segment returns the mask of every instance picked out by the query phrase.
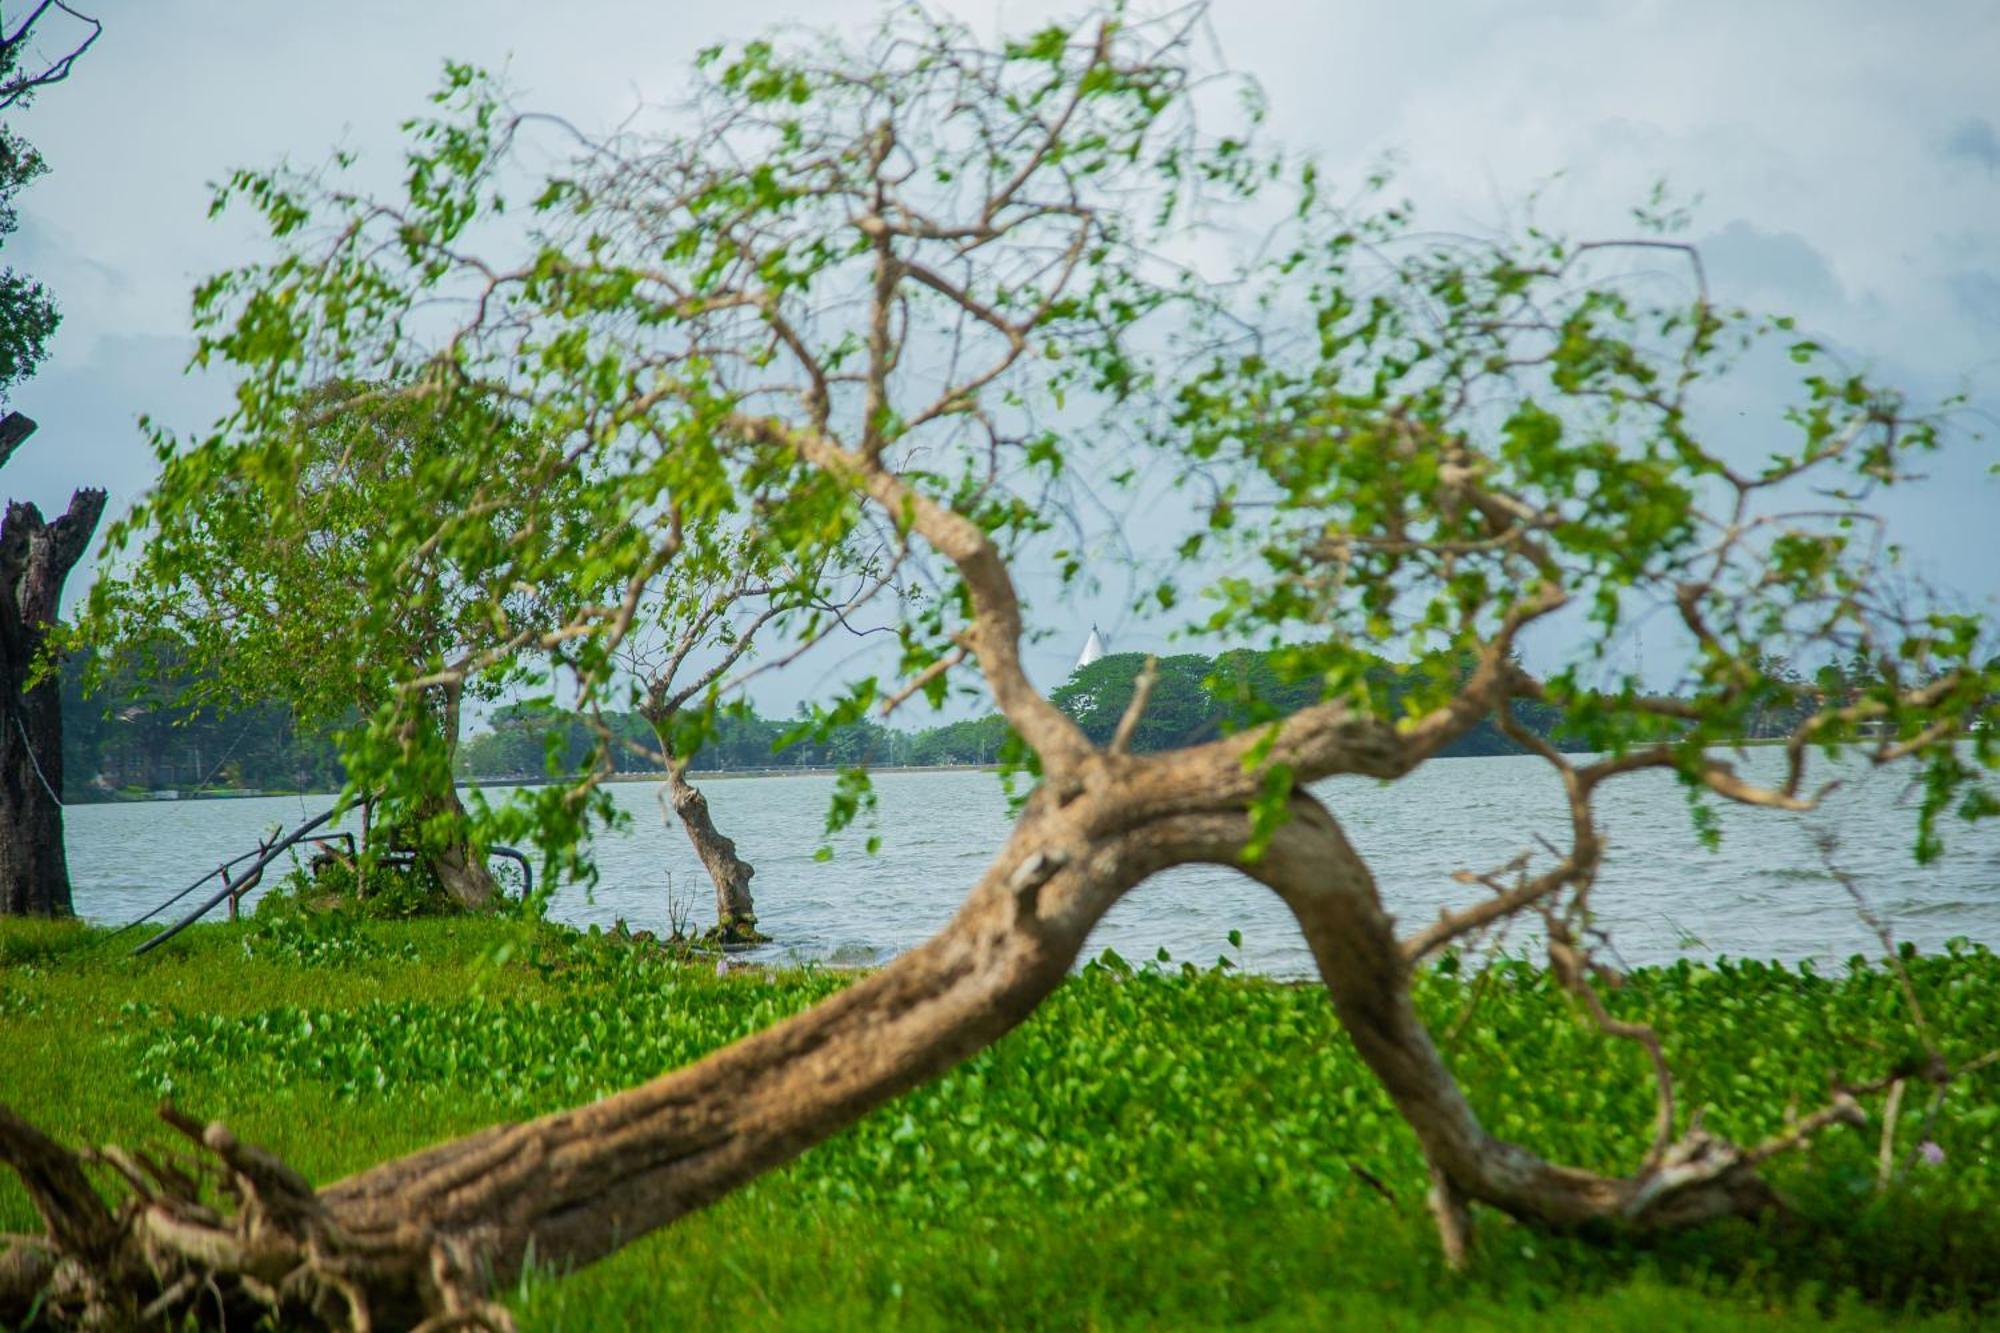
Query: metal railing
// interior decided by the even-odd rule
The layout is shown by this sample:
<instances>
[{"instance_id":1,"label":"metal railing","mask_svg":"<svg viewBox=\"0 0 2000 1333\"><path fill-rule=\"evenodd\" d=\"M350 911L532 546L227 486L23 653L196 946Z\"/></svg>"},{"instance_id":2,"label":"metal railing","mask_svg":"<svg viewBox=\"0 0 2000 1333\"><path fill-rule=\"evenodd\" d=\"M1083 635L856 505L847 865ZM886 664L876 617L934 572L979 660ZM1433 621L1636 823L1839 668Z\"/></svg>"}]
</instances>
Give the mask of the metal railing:
<instances>
[{"instance_id":1,"label":"metal railing","mask_svg":"<svg viewBox=\"0 0 2000 1333\"><path fill-rule=\"evenodd\" d=\"M291 849L333 818L338 808L332 808L297 826L281 839L223 863L112 934L112 939L148 921L218 876L224 886L178 921L132 948L131 957L143 954L164 943L228 900L233 918L239 899L260 881L263 870L281 854ZM523 878L522 897L532 893L533 877L529 859L517 849L498 846L487 849L489 855L510 859L520 866ZM416 859L412 852L390 852L380 859L390 865L407 865ZM316 840L345 839L352 848L352 835L343 833ZM231 876L231 869L247 861L253 863L238 875Z\"/></svg>"}]
</instances>

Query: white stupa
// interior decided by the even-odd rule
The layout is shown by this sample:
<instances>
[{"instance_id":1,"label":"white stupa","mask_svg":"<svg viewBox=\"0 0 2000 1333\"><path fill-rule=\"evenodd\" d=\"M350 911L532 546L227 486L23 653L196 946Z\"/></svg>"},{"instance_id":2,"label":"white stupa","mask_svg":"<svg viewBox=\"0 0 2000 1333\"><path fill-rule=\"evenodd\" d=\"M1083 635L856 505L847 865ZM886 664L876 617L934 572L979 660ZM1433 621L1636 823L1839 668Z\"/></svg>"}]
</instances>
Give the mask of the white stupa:
<instances>
[{"instance_id":1,"label":"white stupa","mask_svg":"<svg viewBox=\"0 0 2000 1333\"><path fill-rule=\"evenodd\" d=\"M1097 627L1093 624L1086 642L1073 669L1073 673L1097 661L1105 656L1105 648Z\"/></svg>"}]
</instances>

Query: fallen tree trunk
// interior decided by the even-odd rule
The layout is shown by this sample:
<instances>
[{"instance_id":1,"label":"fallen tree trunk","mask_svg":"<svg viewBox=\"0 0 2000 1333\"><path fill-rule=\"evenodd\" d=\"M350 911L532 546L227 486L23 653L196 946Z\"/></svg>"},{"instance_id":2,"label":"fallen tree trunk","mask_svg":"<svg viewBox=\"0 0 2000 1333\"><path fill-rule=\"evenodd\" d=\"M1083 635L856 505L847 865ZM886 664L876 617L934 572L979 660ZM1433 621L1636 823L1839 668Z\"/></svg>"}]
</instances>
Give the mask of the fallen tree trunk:
<instances>
[{"instance_id":1,"label":"fallen tree trunk","mask_svg":"<svg viewBox=\"0 0 2000 1333\"><path fill-rule=\"evenodd\" d=\"M199 1291L223 1290L234 1304L334 1326L405 1326L428 1319L507 1323L488 1297L533 1261L562 1267L588 1263L712 1201L818 1143L892 1097L946 1070L1013 1029L1064 979L1096 922L1130 888L1165 867L1193 862L1241 865L1249 819L1187 780L1185 756L1147 762L1114 756L1061 793L1043 788L953 921L929 942L807 1012L636 1089L519 1125L501 1125L376 1166L316 1193L274 1159L237 1143L223 1126L178 1122L226 1167L238 1208L224 1215L136 1157L125 1173L136 1194L105 1231L106 1208L46 1142L16 1126L0 1147L29 1183L50 1229L0 1261L0 1316L17 1318L38 1291L66 1318L120 1321L182 1307L200 1313ZM1278 891L1300 919L1345 1028L1415 1131L1434 1167L1448 1242L1462 1241L1465 1201L1481 1201L1545 1226L1646 1230L1756 1209L1769 1200L1745 1153L1701 1139L1654 1171L1621 1180L1555 1166L1482 1130L1409 1003L1408 967L1368 873L1322 805L1297 794L1289 821L1250 872Z\"/></svg>"}]
</instances>

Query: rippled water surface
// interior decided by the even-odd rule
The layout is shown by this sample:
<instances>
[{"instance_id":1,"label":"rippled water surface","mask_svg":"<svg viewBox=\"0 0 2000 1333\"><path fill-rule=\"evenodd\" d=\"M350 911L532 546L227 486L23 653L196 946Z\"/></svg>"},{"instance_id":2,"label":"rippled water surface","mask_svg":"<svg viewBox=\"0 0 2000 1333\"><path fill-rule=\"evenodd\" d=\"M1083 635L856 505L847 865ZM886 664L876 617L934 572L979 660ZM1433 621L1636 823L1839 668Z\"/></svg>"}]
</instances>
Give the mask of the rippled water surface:
<instances>
[{"instance_id":1,"label":"rippled water surface","mask_svg":"<svg viewBox=\"0 0 2000 1333\"><path fill-rule=\"evenodd\" d=\"M1599 812L1612 849L1595 901L1620 955L1634 963L1685 955L1834 960L1878 950L1849 893L1825 868L1814 841L1817 830L1836 835L1835 858L1898 938L1931 950L1960 934L2000 947L2000 821L1947 827L1947 856L1921 869L1911 857L1915 814L1904 776L1856 772L1819 812L1807 815L1723 808L1723 848L1710 854L1694 840L1682 791L1665 775L1636 775L1603 790ZM832 861L816 862L832 778L813 776L729 779L705 783L714 818L758 869L753 885L762 927L776 939L762 955L864 962L885 960L941 927L1003 839L1009 822L1000 784L990 772L879 774L881 852L865 855L862 829L839 841ZM1438 760L1397 785L1338 778L1319 788L1375 871L1387 902L1407 928L1478 891L1452 882L1454 870L1492 868L1566 828L1560 795L1546 768L1530 757ZM130 921L279 822L289 826L326 807L325 797L75 806L66 815L77 910L96 921ZM1312 965L1296 928L1274 895L1230 871L1187 868L1161 876L1125 898L1100 925L1089 946L1145 959L1161 948L1203 964L1228 951L1247 967L1278 974L1305 974ZM678 825L667 825L650 783L615 787L632 827L599 840L600 883L592 893L567 885L555 895L551 913L562 921L663 929L670 891L694 904L697 923L712 918L712 891ZM1776 754L1753 752L1745 769L1775 771ZM1245 936L1240 956L1226 946L1232 928Z\"/></svg>"}]
</instances>

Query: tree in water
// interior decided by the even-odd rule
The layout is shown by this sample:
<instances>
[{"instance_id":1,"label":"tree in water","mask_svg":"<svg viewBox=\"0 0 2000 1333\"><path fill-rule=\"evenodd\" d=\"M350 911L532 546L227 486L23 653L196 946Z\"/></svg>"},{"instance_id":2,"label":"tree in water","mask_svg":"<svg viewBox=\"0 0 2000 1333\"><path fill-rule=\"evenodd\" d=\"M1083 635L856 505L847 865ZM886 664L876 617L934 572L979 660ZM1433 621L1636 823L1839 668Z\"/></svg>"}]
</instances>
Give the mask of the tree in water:
<instances>
[{"instance_id":1,"label":"tree in water","mask_svg":"<svg viewBox=\"0 0 2000 1333\"><path fill-rule=\"evenodd\" d=\"M716 896L715 940L725 944L761 942L750 883L755 868L715 825L705 794L687 778L688 765L714 734L718 720L712 701L736 691L763 668L746 666L760 635L783 634L796 624L811 641L827 619L853 630L848 619L894 588L899 561L876 548L871 559L854 559L852 550L840 549L808 571L761 565L758 544L730 537L728 546L672 567L655 595L653 611L667 641L652 651L629 647L622 660L633 682L636 709L654 731L657 761L668 773L662 800L678 819L711 880ZM831 582L851 579L854 587L836 603L822 591ZM683 587L682 570L721 572Z\"/></svg>"},{"instance_id":2,"label":"tree in water","mask_svg":"<svg viewBox=\"0 0 2000 1333\"><path fill-rule=\"evenodd\" d=\"M204 346L244 367L249 388L224 433L254 436L290 416L325 361L389 367L444 419L476 418L502 384L528 437L563 440L600 523L671 513L670 534L732 524L778 563L830 550L879 521L916 595L899 602L900 685L865 676L826 691L813 723L836 728L881 702L943 697L975 671L1036 779L1003 846L938 935L811 1009L654 1080L591 1104L437 1145L316 1189L271 1155L171 1110L169 1120L223 1164L235 1205L197 1200L186 1176L125 1156L135 1203L112 1212L65 1148L5 1115L0 1139L48 1224L0 1262L0 1316L28 1304L80 1321L256 1313L339 1326L510 1322L492 1297L525 1266L584 1264L723 1196L1008 1033L1063 982L1096 922L1133 887L1175 865L1222 865L1271 888L1298 920L1340 1023L1423 1149L1443 1249L1461 1260L1479 1207L1548 1229L1606 1236L1659 1232L1765 1208L1764 1163L1848 1122L1898 1076L1950 1084L1952 1063L1855 1050L1843 1082L1771 1140L1738 1145L1707 1131L1682 1102L1655 1029L1603 1007L1616 971L1596 950L1591 897L1607 852L1596 796L1645 772L1676 776L1712 834L1712 802L1808 810L1825 760L1918 767L1917 855L1935 855L1941 815L1991 813L1996 681L1975 619L1918 605L1881 544L1856 539L1869 498L1940 441L1937 423L1798 343L1805 379L1750 449L1703 438L1694 393L1768 327L1717 306L1700 276L1663 288L1655 262L1692 253L1654 233L1614 246L1414 234L1407 209L1330 206L1311 167L1260 153L1244 126L1204 127L1194 13L1041 31L992 49L955 24L901 10L863 50L750 45L705 57L686 134L581 142L572 169L519 189L516 140L534 128L470 70L452 71L443 119L417 126L405 198L357 201L287 175L243 174L229 190L265 210L288 252L203 289ZM1135 754L1156 674L1145 670L1107 738L1094 741L1028 679L1017 566L1094 577L1053 535L1063 485L1108 440L1190 497L1154 510L1180 528L1147 559L1142 606L1207 590L1218 640L1293 644L1320 682L1316 702L1211 740ZM1519 917L1539 924L1551 972L1608 1041L1641 1051L1655 1089L1649 1149L1614 1172L1564 1165L1482 1123L1410 999L1424 961ZM1397 929L1323 779L1403 780L1485 719L1539 759L1569 815L1565 840L1496 873L1467 868L1472 895L1436 920ZM1798 683L1762 675L1769 654L1811 664L1835 652L1871 663L1867 684L1799 721L1768 781L1745 775L1726 754L1748 710ZM699 545L653 538L618 547L630 595L585 605L541 636L593 671L630 629L647 578ZM462 523L437 466L386 507L390 542L512 560L510 539ZM1673 694L1656 694L1614 664L1619 628L1650 612L1673 618L1685 649ZM1241 272L1207 273L1180 243L1241 205L1267 235ZM1516 648L1568 607L1579 630L1556 666L1531 672ZM1561 753L1516 723L1519 705L1549 708L1585 752ZM553 837L578 831L577 803L550 792L532 806ZM536 200L534 235L479 224L521 197ZM859 776L839 785L833 823L868 808ZM798 652L836 631L832 619L792 632ZM409 315L456 310L448 333ZM1399 660L1395 705L1376 666Z\"/></svg>"},{"instance_id":3,"label":"tree in water","mask_svg":"<svg viewBox=\"0 0 2000 1333\"><path fill-rule=\"evenodd\" d=\"M679 822L714 886L716 917L713 936L718 943L752 943L766 939L757 931L755 903L750 887L755 867L738 853L736 843L717 828L704 793L686 778L687 767L701 741L679 733L688 704L718 689L751 649L758 632L783 612L784 605L748 566L739 566L727 578L687 599L673 597L671 582L659 599L669 614L665 624L679 627L661 654L634 654L631 659L639 689L638 711L654 732L659 764L668 773L661 800ZM697 669L689 664L698 649L718 645L720 651ZM738 608L748 608L746 617L732 619ZM697 709L695 721L707 720L708 714Z\"/></svg>"}]
</instances>

